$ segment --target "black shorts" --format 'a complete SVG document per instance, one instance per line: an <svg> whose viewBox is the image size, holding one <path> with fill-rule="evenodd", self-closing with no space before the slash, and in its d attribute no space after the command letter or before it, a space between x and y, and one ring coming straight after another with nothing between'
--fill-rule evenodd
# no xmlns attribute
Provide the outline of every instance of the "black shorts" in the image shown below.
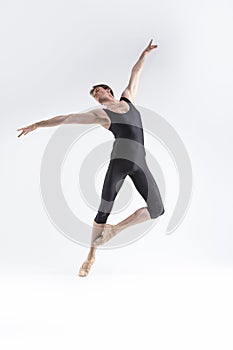
<svg viewBox="0 0 233 350"><path fill-rule="evenodd" d="M112 209L116 196L120 189L127 175L129 175L133 182L137 190L141 195L147 204L147 208L150 214L151 218L156 218L161 215L165 212L160 193L157 185L155 180L148 167L145 158L141 163L140 161L140 166L132 161L122 158L117 158L115 159L111 159L105 177L102 192L100 205L98 209L98 212L94 220L97 223L106 223L108 217Z"/></svg>

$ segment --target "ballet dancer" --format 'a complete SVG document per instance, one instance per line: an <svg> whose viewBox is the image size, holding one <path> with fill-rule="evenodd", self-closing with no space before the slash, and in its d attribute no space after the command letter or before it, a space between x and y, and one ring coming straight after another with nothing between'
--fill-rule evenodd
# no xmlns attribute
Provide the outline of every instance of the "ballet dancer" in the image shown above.
<svg viewBox="0 0 233 350"><path fill-rule="evenodd" d="M154 219L165 213L165 211L159 190L155 180L148 167L146 161L146 154L144 146L144 136L141 116L135 105L136 92L138 87L139 77L145 62L146 56L159 45L152 45L152 38L148 46L144 49L136 63L131 70L131 73L128 85L123 91L119 101L115 97L113 91L108 85L104 84L93 85L90 94L98 103L107 108L97 108L85 113L78 113L58 116L50 119L37 122L28 126L17 129L20 133L18 137L25 135L38 128L56 126L62 124L97 124L112 132L115 138L112 150L109 165L105 177L103 185L100 204L92 225L92 232L90 248L88 255L79 270L79 276L83 277L87 276L95 260L95 255L97 247L105 243L114 237L126 228L144 221ZM116 197L127 175L129 175L138 191L147 203L147 206L138 209L128 217L115 225L108 224L106 223L111 211Z"/></svg>

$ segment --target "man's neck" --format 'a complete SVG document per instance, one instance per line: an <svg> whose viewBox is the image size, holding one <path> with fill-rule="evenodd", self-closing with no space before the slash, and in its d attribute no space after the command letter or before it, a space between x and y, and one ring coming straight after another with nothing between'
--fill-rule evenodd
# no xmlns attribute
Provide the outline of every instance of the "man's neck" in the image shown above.
<svg viewBox="0 0 233 350"><path fill-rule="evenodd" d="M114 100L112 100L104 101L102 104L107 107L115 106L119 105L120 101L114 98Z"/></svg>

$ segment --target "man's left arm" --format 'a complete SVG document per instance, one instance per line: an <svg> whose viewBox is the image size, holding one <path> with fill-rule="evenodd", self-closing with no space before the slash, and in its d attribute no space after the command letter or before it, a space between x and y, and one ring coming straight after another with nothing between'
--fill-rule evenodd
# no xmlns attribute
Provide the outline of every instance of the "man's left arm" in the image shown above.
<svg viewBox="0 0 233 350"><path fill-rule="evenodd" d="M147 54L157 47L159 45L151 45L153 39L151 39L149 45L144 49L135 65L133 67L131 71L131 74L128 85L122 93L121 97L125 97L129 99L132 103L135 103L135 100L138 86L139 78L141 72L145 62Z"/></svg>

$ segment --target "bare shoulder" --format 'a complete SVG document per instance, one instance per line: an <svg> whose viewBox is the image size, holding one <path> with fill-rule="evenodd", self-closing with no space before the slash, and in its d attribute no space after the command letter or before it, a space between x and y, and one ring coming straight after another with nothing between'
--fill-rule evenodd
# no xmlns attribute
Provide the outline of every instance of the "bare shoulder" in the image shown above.
<svg viewBox="0 0 233 350"><path fill-rule="evenodd" d="M130 100L134 105L135 103L135 99L133 95L127 87L123 92L122 91L121 97L125 97Z"/></svg>
<svg viewBox="0 0 233 350"><path fill-rule="evenodd" d="M92 111L98 119L99 122L97 123L99 124L105 128L108 129L111 123L111 121L107 113L101 108L97 108L93 110Z"/></svg>

